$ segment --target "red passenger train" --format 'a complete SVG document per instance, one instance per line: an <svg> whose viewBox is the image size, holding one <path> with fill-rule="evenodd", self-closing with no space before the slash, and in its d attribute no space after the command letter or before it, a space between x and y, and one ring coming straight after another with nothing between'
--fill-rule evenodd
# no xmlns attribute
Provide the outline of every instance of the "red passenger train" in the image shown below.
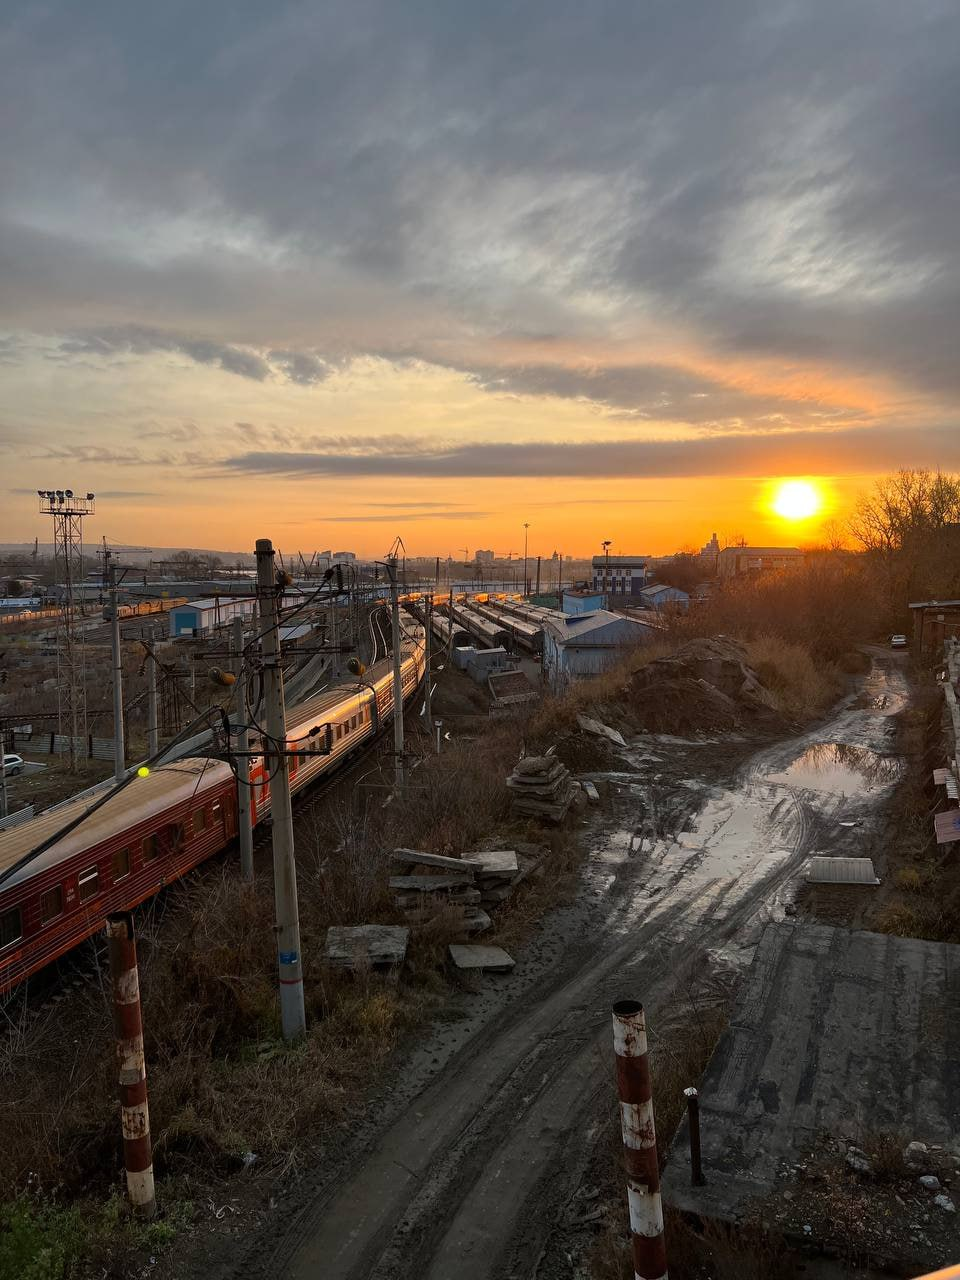
<svg viewBox="0 0 960 1280"><path fill-rule="evenodd" d="M228 763L207 758L188 758L155 768L145 778L135 778L84 818L102 796L80 796L0 834L0 994L7 991L102 928L108 913L138 905L229 844L237 833L237 784ZM371 668L362 684L336 686L287 711L287 740L290 751L325 744L326 753L290 756L291 789L296 792L330 772L372 739L393 715L392 661L386 659ZM424 631L413 625L402 647L401 675L404 701L413 696L425 672ZM262 756L251 758L252 813L255 824L269 815L269 789ZM36 856L29 856L78 819L77 825Z"/></svg>

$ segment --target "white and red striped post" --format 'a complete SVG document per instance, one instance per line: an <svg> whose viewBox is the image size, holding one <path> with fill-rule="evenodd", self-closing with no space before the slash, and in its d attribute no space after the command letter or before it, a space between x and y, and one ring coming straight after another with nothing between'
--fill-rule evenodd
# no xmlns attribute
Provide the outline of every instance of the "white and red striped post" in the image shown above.
<svg viewBox="0 0 960 1280"><path fill-rule="evenodd" d="M620 1000L613 1005L613 1025L616 1072L627 1177L627 1188L634 1263L635 1280L667 1280L667 1266L651 1084L644 1010L642 1004L633 1000Z"/></svg>
<svg viewBox="0 0 960 1280"><path fill-rule="evenodd" d="M118 913L107 917L106 930L108 936L115 1022L124 1156L129 1202L138 1215L147 1218L153 1217L156 1209L138 973L133 921L131 913Z"/></svg>

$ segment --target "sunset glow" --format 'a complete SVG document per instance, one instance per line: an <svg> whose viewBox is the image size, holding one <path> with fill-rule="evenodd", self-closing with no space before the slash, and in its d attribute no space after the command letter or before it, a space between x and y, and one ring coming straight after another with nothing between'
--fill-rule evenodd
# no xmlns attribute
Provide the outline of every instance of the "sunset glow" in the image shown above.
<svg viewBox="0 0 960 1280"><path fill-rule="evenodd" d="M784 519L792 521L808 520L820 511L822 504L822 498L816 487L808 481L791 480L783 482L777 487L773 504L774 512Z"/></svg>

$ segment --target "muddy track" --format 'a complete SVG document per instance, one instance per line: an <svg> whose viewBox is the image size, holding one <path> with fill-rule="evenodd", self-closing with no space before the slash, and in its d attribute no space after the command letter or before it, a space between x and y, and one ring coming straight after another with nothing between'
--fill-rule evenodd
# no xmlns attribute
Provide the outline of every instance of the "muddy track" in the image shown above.
<svg viewBox="0 0 960 1280"><path fill-rule="evenodd" d="M770 774L801 755L815 734L760 751L741 772L737 786L709 792L693 831L670 837L635 813L630 849L642 849L616 877L600 935L566 958L568 963L476 1033L422 1092L393 1119L384 1114L384 1130L354 1170L326 1182L292 1221L272 1224L282 1237L234 1272L245 1277L404 1280L490 1280L534 1275L558 1210L576 1186L591 1147L590 1136L609 1093L609 1007L623 993L639 994L654 1012L674 988L676 973L693 955L743 933L768 916L782 886L833 831L844 802L829 793L770 781ZM884 708L851 709L848 703L830 724L819 727L819 740L841 732L856 741L881 740ZM682 820L688 804L666 794L658 807Z"/></svg>

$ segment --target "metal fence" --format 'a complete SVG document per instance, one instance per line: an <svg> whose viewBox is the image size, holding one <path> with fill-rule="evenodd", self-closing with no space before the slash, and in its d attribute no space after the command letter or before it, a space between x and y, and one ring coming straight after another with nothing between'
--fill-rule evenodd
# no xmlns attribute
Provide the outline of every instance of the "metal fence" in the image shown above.
<svg viewBox="0 0 960 1280"><path fill-rule="evenodd" d="M24 735L15 732L14 737L16 746L21 746L31 754L64 755L70 754L70 736L53 733L47 733ZM112 761L114 747L112 738L99 738L92 735L75 738L77 754L82 758Z"/></svg>
<svg viewBox="0 0 960 1280"><path fill-rule="evenodd" d="M4 818L0 818L0 831L13 828L34 817L34 806L27 806Z"/></svg>

